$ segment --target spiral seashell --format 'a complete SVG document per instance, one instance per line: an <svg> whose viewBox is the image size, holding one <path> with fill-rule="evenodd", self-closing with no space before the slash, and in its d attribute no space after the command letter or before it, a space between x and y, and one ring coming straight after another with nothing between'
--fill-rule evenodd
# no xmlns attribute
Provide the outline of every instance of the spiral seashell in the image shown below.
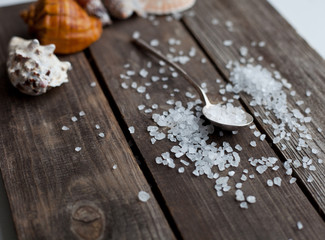
<svg viewBox="0 0 325 240"><path fill-rule="evenodd" d="M102 23L103 26L109 25L112 23L109 15L106 9L101 0L75 0L80 6L86 10L88 14L96 17L100 19Z"/></svg>
<svg viewBox="0 0 325 240"><path fill-rule="evenodd" d="M36 34L36 36L40 41L44 45L52 44L56 45L55 53L60 53L65 54L77 52L84 49L99 38L102 32L102 25L100 20L95 17L90 16L73 0L39 0L39 1L31 5L29 9L22 12L21 16L28 25L31 32Z"/></svg>
<svg viewBox="0 0 325 240"><path fill-rule="evenodd" d="M147 13L161 15L175 13L179 12L184 11L190 8L195 4L196 0L140 0L140 1L143 5L143 10Z"/></svg>
<svg viewBox="0 0 325 240"><path fill-rule="evenodd" d="M140 1L141 0L104 0L104 4L108 10L111 15L117 18L121 19L125 19L129 17L135 12L140 16L144 16L143 5Z"/></svg>
<svg viewBox="0 0 325 240"><path fill-rule="evenodd" d="M42 47L37 39L31 40L27 40L17 37L13 37L9 44L9 56L7 61L8 73L11 83L22 92L29 95L41 95L53 87L59 86L63 83L68 82L68 78L67 71L71 69L71 64L68 62L61 62L53 53L56 45L51 44Z"/></svg>

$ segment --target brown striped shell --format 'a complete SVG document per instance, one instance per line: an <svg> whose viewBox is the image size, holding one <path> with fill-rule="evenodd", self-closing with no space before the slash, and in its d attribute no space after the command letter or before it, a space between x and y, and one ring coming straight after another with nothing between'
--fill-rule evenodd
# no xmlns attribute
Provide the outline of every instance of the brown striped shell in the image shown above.
<svg viewBox="0 0 325 240"><path fill-rule="evenodd" d="M109 15L106 9L101 0L74 0L79 3L78 4L86 10L88 14L96 17L100 19L102 23L103 27L112 23Z"/></svg>
<svg viewBox="0 0 325 240"><path fill-rule="evenodd" d="M55 53L67 54L81 51L97 40L98 40L102 32L102 25L100 20L94 17L89 16L74 0L39 0L39 1L31 5L29 9L22 12L21 16L28 25L31 32L34 33L39 40L44 45L55 44L56 48Z"/></svg>

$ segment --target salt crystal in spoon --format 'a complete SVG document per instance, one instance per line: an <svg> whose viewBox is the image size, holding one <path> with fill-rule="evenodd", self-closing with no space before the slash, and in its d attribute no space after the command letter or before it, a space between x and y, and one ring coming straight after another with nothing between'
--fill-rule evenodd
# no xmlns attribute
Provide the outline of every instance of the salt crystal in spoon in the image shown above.
<svg viewBox="0 0 325 240"><path fill-rule="evenodd" d="M253 122L253 118L250 114L238 107L234 107L233 105L229 103L225 105L220 104L212 104L209 100L206 94L202 88L186 73L184 69L183 69L163 55L157 50L151 46L141 39L137 38L132 40L134 44L144 49L165 62L171 66L181 74L188 82L192 84L194 88L198 91L200 97L204 104L202 111L203 114L212 124L225 130L236 130L242 127L245 127Z"/></svg>

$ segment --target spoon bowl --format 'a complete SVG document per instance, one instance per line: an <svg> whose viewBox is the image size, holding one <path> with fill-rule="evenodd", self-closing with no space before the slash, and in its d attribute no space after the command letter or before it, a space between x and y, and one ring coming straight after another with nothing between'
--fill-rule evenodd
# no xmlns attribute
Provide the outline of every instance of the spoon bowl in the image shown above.
<svg viewBox="0 0 325 240"><path fill-rule="evenodd" d="M159 52L159 51L152 47L143 40L138 38L133 39L133 43L140 47L149 52L169 65L179 72L188 82L192 84L194 88L198 91L200 97L204 104L202 111L203 114L212 124L225 130L237 130L243 127L247 126L253 122L253 118L250 114L243 110L236 109L237 113L239 110L241 114L245 114L245 121L240 122L236 122L236 123L232 121L228 123L223 121L213 119L211 116L211 112L214 108L221 104L212 104L209 100L205 92L182 68L170 60L165 56Z"/></svg>

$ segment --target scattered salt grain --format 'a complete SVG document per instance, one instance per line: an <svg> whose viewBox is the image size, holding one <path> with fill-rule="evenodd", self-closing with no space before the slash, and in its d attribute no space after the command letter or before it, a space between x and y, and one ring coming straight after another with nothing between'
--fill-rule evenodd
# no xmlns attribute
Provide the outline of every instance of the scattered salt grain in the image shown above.
<svg viewBox="0 0 325 240"><path fill-rule="evenodd" d="M202 65L203 64L207 62L207 59L206 58L202 58L201 61Z"/></svg>
<svg viewBox="0 0 325 240"><path fill-rule="evenodd" d="M61 126L63 127L61 128L64 132L65 131L69 130L69 127L65 126Z"/></svg>
<svg viewBox="0 0 325 240"><path fill-rule="evenodd" d="M282 179L279 177L275 177L273 180L274 184L280 187L281 185Z"/></svg>
<svg viewBox="0 0 325 240"><path fill-rule="evenodd" d="M95 126L96 129L100 129L100 127L97 123Z"/></svg>
<svg viewBox="0 0 325 240"><path fill-rule="evenodd" d="M247 209L248 209L248 205L247 202L241 202L240 204L240 208Z"/></svg>
<svg viewBox="0 0 325 240"><path fill-rule="evenodd" d="M180 167L179 169L178 167L178 172L180 173L184 173L185 170L184 167Z"/></svg>
<svg viewBox="0 0 325 240"><path fill-rule="evenodd" d="M102 132L98 134L99 137L104 138L105 136L106 135Z"/></svg>
<svg viewBox="0 0 325 240"><path fill-rule="evenodd" d="M300 220L299 222L298 220L297 225L298 230L299 230L303 229L303 225Z"/></svg>
<svg viewBox="0 0 325 240"><path fill-rule="evenodd" d="M77 117L74 116L70 119L74 122L78 121Z"/></svg>
<svg viewBox="0 0 325 240"><path fill-rule="evenodd" d="M235 147L235 149L239 150L237 151L242 151L242 148L238 143Z"/></svg>
<svg viewBox="0 0 325 240"><path fill-rule="evenodd" d="M154 47L155 47L159 45L159 41L156 39L154 39L150 41L150 45Z"/></svg>
<svg viewBox="0 0 325 240"><path fill-rule="evenodd" d="M245 181L247 180L247 176L243 174L242 175L240 179L240 180L244 182Z"/></svg>
<svg viewBox="0 0 325 240"><path fill-rule="evenodd" d="M141 104L142 105L138 105L138 110L140 110L140 111L144 109L145 107L145 105Z"/></svg>
<svg viewBox="0 0 325 240"><path fill-rule="evenodd" d="M233 176L235 175L235 171L230 171L229 170L228 175L232 177Z"/></svg>
<svg viewBox="0 0 325 240"><path fill-rule="evenodd" d="M252 147L256 147L256 142L255 141L251 141L250 144Z"/></svg>
<svg viewBox="0 0 325 240"><path fill-rule="evenodd" d="M312 182L315 180L313 178L310 174L307 179L307 182L311 183Z"/></svg>
<svg viewBox="0 0 325 240"><path fill-rule="evenodd" d="M309 97L311 96L311 91L307 90L306 91L306 96Z"/></svg>
<svg viewBox="0 0 325 240"><path fill-rule="evenodd" d="M219 24L219 20L215 18L214 17L211 21L212 24L215 25Z"/></svg>
<svg viewBox="0 0 325 240"><path fill-rule="evenodd" d="M180 162L186 166L189 166L189 162L188 162L184 160L180 160Z"/></svg>
<svg viewBox="0 0 325 240"><path fill-rule="evenodd" d="M136 32L133 32L132 37L134 39L138 39L140 37L140 33L138 31L134 31Z"/></svg>
<svg viewBox="0 0 325 240"><path fill-rule="evenodd" d="M270 179L267 180L267 185L271 187L272 185L273 187L273 181Z"/></svg>
<svg viewBox="0 0 325 240"><path fill-rule="evenodd" d="M256 203L256 197L254 196L247 196L246 199L247 202L253 204L251 203Z"/></svg>
<svg viewBox="0 0 325 240"><path fill-rule="evenodd" d="M149 93L146 93L145 96L146 100L150 100L151 98Z"/></svg>
<svg viewBox="0 0 325 240"><path fill-rule="evenodd" d="M224 42L223 40L223 45L226 46L230 46L234 43L233 42L232 40L225 40Z"/></svg>
<svg viewBox="0 0 325 240"><path fill-rule="evenodd" d="M136 87L137 89L137 83L136 82L132 82L131 87L135 89Z"/></svg>
<svg viewBox="0 0 325 240"><path fill-rule="evenodd" d="M144 191L140 191L138 194L138 199L142 202L146 202L150 199L150 195L146 192Z"/></svg>
<svg viewBox="0 0 325 240"><path fill-rule="evenodd" d="M80 117L85 116L85 112L84 111L80 111L79 114Z"/></svg>
<svg viewBox="0 0 325 240"><path fill-rule="evenodd" d="M91 82L90 85L92 87L96 87L97 83L96 85L96 82Z"/></svg>
<svg viewBox="0 0 325 240"><path fill-rule="evenodd" d="M127 89L128 87L128 86L124 81L123 83L122 81L121 86L123 89Z"/></svg>
<svg viewBox="0 0 325 240"><path fill-rule="evenodd" d="M259 47L263 47L267 44L263 41L260 41L258 44Z"/></svg>
<svg viewBox="0 0 325 240"><path fill-rule="evenodd" d="M291 184L295 183L297 179L294 177L292 177L289 181L290 185Z"/></svg>
<svg viewBox="0 0 325 240"><path fill-rule="evenodd" d="M244 195L242 190L238 189L235 191L236 199L238 201L244 201L245 199Z"/></svg>
<svg viewBox="0 0 325 240"><path fill-rule="evenodd" d="M131 134L135 133L135 128L132 126L131 125L128 129Z"/></svg>
<svg viewBox="0 0 325 240"><path fill-rule="evenodd" d="M140 86L137 88L137 92L140 93L144 93L146 91L146 87L142 86Z"/></svg>
<svg viewBox="0 0 325 240"><path fill-rule="evenodd" d="M114 170L118 169L117 168L117 165L115 163L112 168Z"/></svg>
<svg viewBox="0 0 325 240"><path fill-rule="evenodd" d="M242 188L242 183L236 183L235 187L238 189L238 188Z"/></svg>
<svg viewBox="0 0 325 240"><path fill-rule="evenodd" d="M248 48L243 46L241 47L240 47L239 51L241 56L244 57L246 57L248 53Z"/></svg>
<svg viewBox="0 0 325 240"><path fill-rule="evenodd" d="M146 78L148 75L148 71L145 69L141 69L139 73L140 76L144 78Z"/></svg>
<svg viewBox="0 0 325 240"><path fill-rule="evenodd" d="M81 151L81 147L76 147L75 150L77 152Z"/></svg>

